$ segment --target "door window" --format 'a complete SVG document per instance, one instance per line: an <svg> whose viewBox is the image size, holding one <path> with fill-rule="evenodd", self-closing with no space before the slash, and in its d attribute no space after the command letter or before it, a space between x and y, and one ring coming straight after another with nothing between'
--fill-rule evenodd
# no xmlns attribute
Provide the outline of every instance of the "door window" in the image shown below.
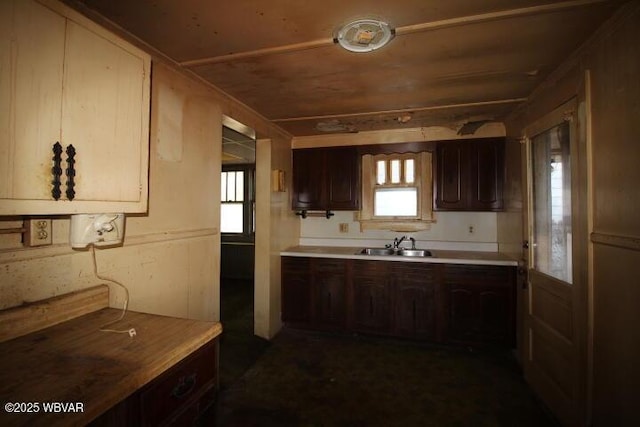
<svg viewBox="0 0 640 427"><path fill-rule="evenodd" d="M533 237L534 241L533 256L533 267L542 273L572 284L572 251L571 190L570 150L570 123L566 121L533 137L531 146L533 183Z"/></svg>

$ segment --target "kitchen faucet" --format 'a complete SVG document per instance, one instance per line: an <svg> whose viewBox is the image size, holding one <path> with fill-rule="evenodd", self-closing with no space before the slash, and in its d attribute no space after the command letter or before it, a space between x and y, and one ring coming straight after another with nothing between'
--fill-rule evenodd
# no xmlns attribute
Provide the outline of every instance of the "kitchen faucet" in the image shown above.
<svg viewBox="0 0 640 427"><path fill-rule="evenodd" d="M399 249L400 244L406 239L406 236L402 236L399 240L396 236L396 238L394 238L393 245L393 249Z"/></svg>

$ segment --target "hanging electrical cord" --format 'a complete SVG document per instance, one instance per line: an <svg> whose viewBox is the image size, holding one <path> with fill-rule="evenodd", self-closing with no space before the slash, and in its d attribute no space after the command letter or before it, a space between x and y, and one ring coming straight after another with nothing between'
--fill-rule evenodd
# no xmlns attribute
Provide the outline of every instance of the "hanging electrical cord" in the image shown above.
<svg viewBox="0 0 640 427"><path fill-rule="evenodd" d="M94 276L98 279L104 281L117 285L122 288L125 292L125 298L123 306L122 312L119 318L105 324L101 326L99 330L103 332L124 333L128 334L133 337L136 333L134 328L130 328L125 330L113 329L106 328L107 327L120 321L125 317L127 311L129 300L129 292L127 287L121 283L113 279L102 276L98 273L97 263L95 251L95 247L92 243L91 248Z"/></svg>

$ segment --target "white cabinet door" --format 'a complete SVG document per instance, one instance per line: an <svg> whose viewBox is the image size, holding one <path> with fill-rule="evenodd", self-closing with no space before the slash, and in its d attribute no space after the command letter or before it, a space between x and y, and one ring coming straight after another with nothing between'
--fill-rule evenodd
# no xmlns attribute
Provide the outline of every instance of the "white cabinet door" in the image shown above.
<svg viewBox="0 0 640 427"><path fill-rule="evenodd" d="M69 20L67 28L64 85L62 111L62 146L73 145L77 153L75 157L76 177L76 201L115 201L138 202L141 198L142 185L140 170L143 154L141 144L143 133L148 131L143 124L142 111L148 116L148 111L140 109L143 103L144 64L143 59L79 25Z"/></svg>
<svg viewBox="0 0 640 427"><path fill-rule="evenodd" d="M149 55L118 38L60 3L50 0L14 0L0 4L0 154L0 215L92 213L101 212L145 212L147 208L150 65ZM63 172L61 179L62 198L56 201L52 195L52 146L58 140L64 149L71 145L75 148L75 196L71 202L65 194L67 178ZM67 168L66 155L62 153L62 170Z"/></svg>
<svg viewBox="0 0 640 427"><path fill-rule="evenodd" d="M38 200L51 200L52 147L55 142L60 140L60 129L65 29L65 18L32 1L16 0L0 2L0 116L0 206L12 203L7 199Z"/></svg>

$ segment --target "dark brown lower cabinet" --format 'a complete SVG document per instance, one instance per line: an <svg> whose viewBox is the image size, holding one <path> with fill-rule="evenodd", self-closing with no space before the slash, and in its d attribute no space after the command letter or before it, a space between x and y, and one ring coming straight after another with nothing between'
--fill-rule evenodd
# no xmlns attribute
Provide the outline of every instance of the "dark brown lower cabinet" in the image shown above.
<svg viewBox="0 0 640 427"><path fill-rule="evenodd" d="M353 260L353 272L351 285L353 294L350 307L353 314L352 323L352 330L358 332L367 332L379 334L390 334L392 330L392 290L389 263L373 261Z"/></svg>
<svg viewBox="0 0 640 427"><path fill-rule="evenodd" d="M282 257L282 321L290 326L313 329L365 333L407 338L426 341L459 344L494 344L513 347L515 343L515 292L516 268L504 266L443 264L435 263L294 257Z"/></svg>
<svg viewBox="0 0 640 427"><path fill-rule="evenodd" d="M394 323L394 335L409 338L439 342L442 338L441 320L442 316L439 303L440 297L440 289L437 265L432 264L406 263L396 262L393 267L393 275L396 281L394 289L395 298Z"/></svg>
<svg viewBox="0 0 640 427"><path fill-rule="evenodd" d="M330 259L314 258L311 262L311 279L310 281L312 296L311 304L312 316L311 322L319 329L338 330L343 330L346 325L346 293L347 273L346 268L347 264L341 259Z"/></svg>
<svg viewBox="0 0 640 427"><path fill-rule="evenodd" d="M447 295L448 319L448 328L447 337L449 342L472 343L478 342L515 345L515 268L491 266L463 266L445 265L443 279Z"/></svg>
<svg viewBox="0 0 640 427"><path fill-rule="evenodd" d="M301 257L282 257L281 262L281 305L282 307L281 318L283 322L294 325L299 324L303 325L311 323L311 303L312 299L311 286L311 258Z"/></svg>

